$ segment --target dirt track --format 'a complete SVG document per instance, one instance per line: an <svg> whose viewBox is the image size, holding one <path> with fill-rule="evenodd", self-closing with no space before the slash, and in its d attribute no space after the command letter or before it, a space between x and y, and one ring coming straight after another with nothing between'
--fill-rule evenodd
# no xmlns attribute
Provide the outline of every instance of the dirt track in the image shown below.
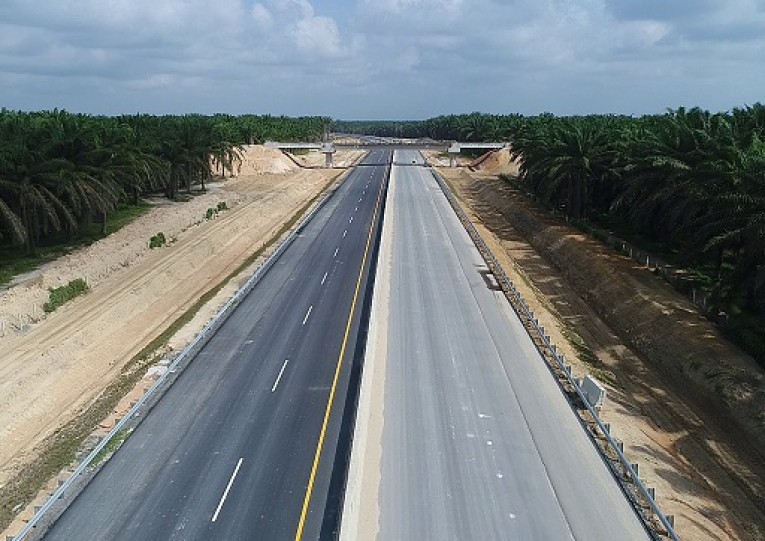
<svg viewBox="0 0 765 541"><path fill-rule="evenodd" d="M639 355L624 342L604 319L582 298L560 270L530 245L528 239L512 226L508 213L532 216L543 222L546 235L557 234L557 244L578 237L582 238L581 250L585 250L584 235L552 222L492 174L468 172L464 170L442 169L480 231L543 324L569 360L574 359L576 374L593 373L607 385L609 398L602 417L612 424L614 435L624 441L628 457L639 463L641 477L657 490L659 502L665 512L675 515L678 531L683 539L765 539L765 511L756 503L763 498L763 465L743 440L731 436L724 421L699 408L689 393L687 384ZM658 284L647 293L659 303L680 303L666 285ZM569 342L574 332L599 358L586 363L577 358L583 353ZM583 280L593 276L595 269L580 264L577 270ZM629 314L629 308L623 299L614 298L609 301ZM661 336L671 337L665 346L672 352L672 330L665 329ZM637 282L651 284L653 276ZM593 255L589 257L595 266L599 258ZM686 327L682 333L693 333L695 329ZM632 314L637 320L643 314Z"/></svg>

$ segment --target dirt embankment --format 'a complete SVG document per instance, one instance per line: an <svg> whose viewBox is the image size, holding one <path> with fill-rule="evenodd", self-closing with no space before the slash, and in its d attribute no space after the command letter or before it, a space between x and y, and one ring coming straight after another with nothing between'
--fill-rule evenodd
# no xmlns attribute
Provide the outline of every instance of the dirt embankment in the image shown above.
<svg viewBox="0 0 765 541"><path fill-rule="evenodd" d="M290 221L343 172L338 170L301 170L278 150L248 146L238 177L208 186L208 192L183 203L158 201L155 209L109 237L47 265L0 295L0 384L0 490L39 456L41 443L92 405L109 385L119 377L127 363L205 295L227 279L258 250L281 233ZM46 316L41 308L49 289L77 278L85 278L91 291ZM150 236L163 231L169 245L150 251L148 244ZM223 201L230 207L208 220L205 211ZM197 331L205 324L205 318L197 318ZM187 327L185 333L190 338L195 331Z"/></svg>
<svg viewBox="0 0 765 541"><path fill-rule="evenodd" d="M762 452L765 418L765 388L762 371L744 354L723 340L715 328L695 311L694 307L656 276L555 219L491 174L441 169L479 229L544 324L580 373L591 372L605 382L610 397L602 417L612 424L614 435L624 441L628 456L640 464L640 472L648 486L656 487L659 502L665 512L675 515L679 534L685 539L765 539L765 465ZM489 172L501 166L508 172L515 165L501 160L499 165L488 163Z"/></svg>

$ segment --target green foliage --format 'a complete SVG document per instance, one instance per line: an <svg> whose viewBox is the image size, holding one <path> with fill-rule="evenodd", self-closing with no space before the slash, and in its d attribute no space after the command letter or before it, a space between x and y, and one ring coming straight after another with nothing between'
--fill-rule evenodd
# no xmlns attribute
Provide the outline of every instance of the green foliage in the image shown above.
<svg viewBox="0 0 765 541"><path fill-rule="evenodd" d="M227 210L230 208L226 205L228 204L224 201L222 201L217 204L217 210L220 211Z"/></svg>
<svg viewBox="0 0 765 541"><path fill-rule="evenodd" d="M169 199L178 199L182 190L189 194L195 185L203 185L215 174L233 173L241 162L242 145L266 140L319 140L331 120L324 117L303 117L297 118L248 115L195 115L173 116L129 115L115 117L93 116L56 111L26 113L1 109L0 114L0 243L24 247L25 252L34 253L40 245L58 236L75 237L97 222L105 233L109 228L108 222L118 208L126 203L137 205L143 193L164 193Z"/></svg>
<svg viewBox="0 0 765 541"><path fill-rule="evenodd" d="M132 433L132 429L124 428L122 430L118 431L96 455L90 464L92 466L97 466L112 456Z"/></svg>
<svg viewBox="0 0 765 541"><path fill-rule="evenodd" d="M722 327L725 336L751 354L761 365L765 367L765 333L763 333L763 318L758 317L747 314L739 314L730 317L730 321Z"/></svg>
<svg viewBox="0 0 765 541"><path fill-rule="evenodd" d="M70 300L88 291L87 283L82 279L78 278L69 282L68 284L55 288L51 288L49 291L49 301L44 304L43 308L46 313L51 313Z"/></svg>
<svg viewBox="0 0 765 541"><path fill-rule="evenodd" d="M524 120L522 116L517 114L503 115L482 114L477 112L468 114L456 115L446 115L420 121L335 121L332 126L333 131L350 134L360 134L381 137L445 140L457 140L465 142L490 141L502 141L509 140L519 126Z"/></svg>
<svg viewBox="0 0 765 541"><path fill-rule="evenodd" d="M729 310L737 306L754 313L765 314L765 129L762 123L765 107L759 104L745 110L714 114L698 109L679 109L660 116L632 117L600 116L558 118L548 115L524 119L513 136L513 153L520 163L519 184L544 202L575 220L591 218L603 224L615 225L623 236L642 239L642 244L657 245L662 252L675 254L684 266L704 270L693 281L700 284L707 283L719 310Z"/></svg>
<svg viewBox="0 0 765 541"><path fill-rule="evenodd" d="M208 220L212 219L216 214L217 216L218 210L215 208L207 208L205 216L207 220Z"/></svg>
<svg viewBox="0 0 765 541"><path fill-rule="evenodd" d="M162 247L167 243L165 235L161 232L160 232L150 238L149 247L151 249Z"/></svg>

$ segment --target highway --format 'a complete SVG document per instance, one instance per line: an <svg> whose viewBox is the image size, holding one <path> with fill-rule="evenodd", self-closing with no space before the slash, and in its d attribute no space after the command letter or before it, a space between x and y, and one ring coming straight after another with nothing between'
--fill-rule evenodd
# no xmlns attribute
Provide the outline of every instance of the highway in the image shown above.
<svg viewBox="0 0 765 541"><path fill-rule="evenodd" d="M575 415L428 169L412 163L423 161L416 151L396 151L391 178L366 361L375 355L374 364L365 368L341 539L422 540L563 540L632 540L650 538Z"/></svg>
<svg viewBox="0 0 765 541"><path fill-rule="evenodd" d="M312 220L110 460L47 533L47 540L247 539L317 539L321 531L349 379L351 358L355 351L360 316L372 250L381 209L391 150L372 150Z"/></svg>

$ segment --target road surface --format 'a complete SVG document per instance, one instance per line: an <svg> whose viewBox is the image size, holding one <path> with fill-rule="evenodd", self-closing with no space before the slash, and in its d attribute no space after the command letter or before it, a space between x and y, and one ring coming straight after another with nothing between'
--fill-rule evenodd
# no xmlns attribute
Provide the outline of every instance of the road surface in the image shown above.
<svg viewBox="0 0 765 541"><path fill-rule="evenodd" d="M119 450L48 532L46 539L76 540L217 539L294 539L299 530L305 539L316 539L321 530L349 376L350 357L354 350L370 258L365 256L370 231L375 229L391 150L373 150L353 172L158 403ZM323 443L319 442L334 379L338 379Z"/></svg>
<svg viewBox="0 0 765 541"><path fill-rule="evenodd" d="M376 349L378 353L373 366L365 366L349 485L342 525L342 539L423 540L547 540L578 539L584 540L649 539L646 532L565 399L558 386L427 168L412 164L423 160L415 151L396 151L386 212L367 357ZM365 395L383 389L380 405ZM390 292L377 299L387 273Z"/></svg>

